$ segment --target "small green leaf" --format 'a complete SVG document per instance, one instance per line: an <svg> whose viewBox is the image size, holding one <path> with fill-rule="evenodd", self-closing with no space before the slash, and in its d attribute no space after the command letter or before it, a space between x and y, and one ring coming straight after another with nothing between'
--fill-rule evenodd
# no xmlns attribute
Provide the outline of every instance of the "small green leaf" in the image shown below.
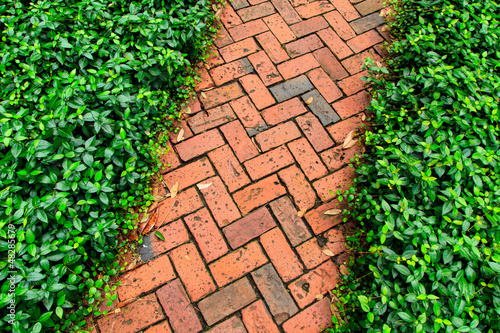
<svg viewBox="0 0 500 333"><path fill-rule="evenodd" d="M157 231L156 230L155 234L158 238L164 242L165 240L165 238L161 232Z"/></svg>

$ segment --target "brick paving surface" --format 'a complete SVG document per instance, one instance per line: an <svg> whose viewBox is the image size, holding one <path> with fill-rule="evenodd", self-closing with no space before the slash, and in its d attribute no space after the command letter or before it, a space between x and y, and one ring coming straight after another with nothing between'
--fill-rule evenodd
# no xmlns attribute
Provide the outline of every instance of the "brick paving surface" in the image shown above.
<svg viewBox="0 0 500 333"><path fill-rule="evenodd" d="M196 99L191 99L187 116L179 125L183 130L182 138L172 134L172 148L161 158L164 164L163 179L167 193L178 183L178 194L158 203L156 229L167 239L163 242L152 233L145 237L140 253L143 263L121 277L122 284L118 289L119 303L127 305L97 320L100 332L251 332L319 332L332 325L329 292L339 283L341 267L348 258L344 235L352 223L344 223L342 215L325 214L328 210L345 208L345 202L338 201L336 191L347 189L355 175L348 162L363 150L358 144L342 150L342 144L349 132L366 122L365 108L370 99L361 77L367 73L361 68L367 56L381 62L385 54L383 20L379 15L382 0L235 0L227 4L221 15L221 24L212 53L201 71Z"/></svg>

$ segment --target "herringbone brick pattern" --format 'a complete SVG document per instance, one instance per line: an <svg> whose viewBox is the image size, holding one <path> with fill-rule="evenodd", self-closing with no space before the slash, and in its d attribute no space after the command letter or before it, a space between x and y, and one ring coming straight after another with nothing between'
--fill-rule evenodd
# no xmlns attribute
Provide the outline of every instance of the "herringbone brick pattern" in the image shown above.
<svg viewBox="0 0 500 333"><path fill-rule="evenodd" d="M145 238L141 254L145 263L122 275L117 301L109 309L112 313L97 320L102 333L155 332L319 332L331 325L329 292L339 281L344 261L348 258L344 233L350 225L342 223L343 216L323 214L329 210L343 207L335 191L347 189L355 172L346 165L363 149L358 145L342 150L346 135L366 122L365 109L370 99L360 78L367 74L361 68L366 57L382 62L386 35L381 26L384 22L378 12L382 7L382 0L263 0L234 0L223 10L220 18L222 23L212 54L200 71L201 81L197 88L197 96L186 109L188 117L179 124L183 132L170 140L173 148L162 157L165 164L163 179L168 192L178 183L178 194L159 202L156 218L157 228L167 238L164 242L152 234ZM112 310L118 302L129 305Z"/></svg>

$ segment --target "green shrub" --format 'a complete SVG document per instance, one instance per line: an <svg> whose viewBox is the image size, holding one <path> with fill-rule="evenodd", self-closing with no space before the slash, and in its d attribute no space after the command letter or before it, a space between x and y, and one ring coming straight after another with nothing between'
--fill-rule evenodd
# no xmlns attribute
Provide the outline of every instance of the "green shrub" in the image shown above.
<svg viewBox="0 0 500 333"><path fill-rule="evenodd" d="M333 332L500 332L500 143L499 139L500 63L500 4L490 0L472 2L455 0L423 1L400 0L394 3L396 15L392 28L396 38L392 47L392 59L388 63L388 70L371 66L370 81L374 90L374 98L368 109L373 112L373 130L365 135L368 152L364 164L358 165L356 186L358 195L351 201L352 217L360 221L361 230L351 238L353 247L367 252L359 255L339 294L339 308L344 320L333 319L337 325Z"/></svg>
<svg viewBox="0 0 500 333"><path fill-rule="evenodd" d="M149 198L147 183L150 175L158 170L157 161L158 134L178 116L179 103L189 96L194 84L194 63L202 57L210 43L214 16L211 10L211 2L206 0L161 0L116 1L92 0L42 0L36 1L4 0L0 5L0 20L2 27L0 50L1 94L0 113L0 279L2 286L0 293L0 331L31 332L78 329L82 316L89 312L102 290L108 291L108 278L118 272L112 264L119 244L118 234L134 227L132 215L125 210ZM15 318L9 317L11 301L15 303ZM105 276L98 280L98 270ZM85 293L87 297L83 303L81 298ZM11 294L10 285L16 290Z"/></svg>

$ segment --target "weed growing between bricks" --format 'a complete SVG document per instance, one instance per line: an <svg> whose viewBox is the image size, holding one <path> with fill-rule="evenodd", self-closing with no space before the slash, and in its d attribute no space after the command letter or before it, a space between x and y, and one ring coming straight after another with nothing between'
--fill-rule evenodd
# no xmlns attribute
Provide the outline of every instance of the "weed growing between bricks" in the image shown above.
<svg viewBox="0 0 500 333"><path fill-rule="evenodd" d="M500 163L499 118L500 78L498 70L500 63L500 6L495 1L418 1L401 0L393 3L395 20L391 25L395 39L392 45L392 60L387 61L389 70L368 64L374 97L368 109L373 113L373 131L366 133L365 140L369 153L357 168L356 195L348 193L340 197L349 202L351 217L360 222L361 228L350 240L350 247L358 254L349 275L344 276L343 285L336 292L339 301L333 302L335 327L329 332L500 332L500 207Z"/></svg>

